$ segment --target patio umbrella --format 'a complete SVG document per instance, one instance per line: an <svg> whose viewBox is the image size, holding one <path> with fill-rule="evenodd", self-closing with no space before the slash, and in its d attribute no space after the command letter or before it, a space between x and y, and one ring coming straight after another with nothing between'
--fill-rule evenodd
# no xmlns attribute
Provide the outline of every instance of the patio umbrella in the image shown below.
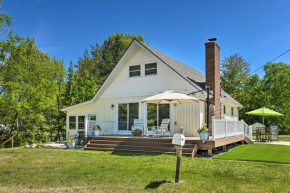
<svg viewBox="0 0 290 193"><path fill-rule="evenodd" d="M258 109L245 113L251 115L258 115L263 116L263 126L264 124L264 116L283 116L283 114L277 112L272 110L265 107Z"/></svg>
<svg viewBox="0 0 290 193"><path fill-rule="evenodd" d="M199 98L192 97L181 93L176 92L172 90L169 90L162 93L158 94L157 94L148 98L141 100L142 103L147 102L145 103L160 104L176 104L187 103L198 102Z"/></svg>

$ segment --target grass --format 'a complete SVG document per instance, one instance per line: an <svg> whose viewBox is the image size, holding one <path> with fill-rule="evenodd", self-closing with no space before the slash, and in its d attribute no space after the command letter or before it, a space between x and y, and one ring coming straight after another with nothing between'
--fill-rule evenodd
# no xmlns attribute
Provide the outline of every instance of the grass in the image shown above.
<svg viewBox="0 0 290 193"><path fill-rule="evenodd" d="M220 159L237 160L258 161L266 162L283 163L290 163L290 146L279 145L261 144L258 144L254 145L245 145L239 146L226 153L221 154L216 156L215 159Z"/></svg>
<svg viewBox="0 0 290 193"><path fill-rule="evenodd" d="M281 141L285 141L290 142L290 135L279 135L279 140Z"/></svg>
<svg viewBox="0 0 290 193"><path fill-rule="evenodd" d="M175 178L175 171L176 157L173 155L157 155L151 154L99 152L93 151L69 150L29 149L17 148L0 150L0 192L157 192L267 192L287 192L290 188L290 165L265 163L227 161L215 159L202 159L196 158L193 160L189 157L182 157L181 179L186 182L180 184L168 183Z"/></svg>

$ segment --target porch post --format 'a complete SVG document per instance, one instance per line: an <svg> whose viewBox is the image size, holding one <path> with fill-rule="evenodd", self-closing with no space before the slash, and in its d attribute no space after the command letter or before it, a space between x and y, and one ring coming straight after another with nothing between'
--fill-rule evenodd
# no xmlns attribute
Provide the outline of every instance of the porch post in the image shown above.
<svg viewBox="0 0 290 193"><path fill-rule="evenodd" d="M88 124L88 119L89 118L85 117L85 131L84 129L85 138L87 138Z"/></svg>
<svg viewBox="0 0 290 193"><path fill-rule="evenodd" d="M212 139L214 142L215 138L215 118L216 117L212 116Z"/></svg>
<svg viewBox="0 0 290 193"><path fill-rule="evenodd" d="M252 142L252 126L249 126L249 131L250 139Z"/></svg>
<svg viewBox="0 0 290 193"><path fill-rule="evenodd" d="M227 119L225 119L225 138L227 138Z"/></svg>
<svg viewBox="0 0 290 193"><path fill-rule="evenodd" d="M235 136L237 136L237 122L235 118L234 122L235 120Z"/></svg>

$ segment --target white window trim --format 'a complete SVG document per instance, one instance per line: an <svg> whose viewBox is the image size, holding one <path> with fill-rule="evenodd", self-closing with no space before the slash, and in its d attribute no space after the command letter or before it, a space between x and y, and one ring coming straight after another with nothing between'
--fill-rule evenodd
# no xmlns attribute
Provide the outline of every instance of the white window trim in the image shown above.
<svg viewBox="0 0 290 193"><path fill-rule="evenodd" d="M158 75L158 63L156 62L151 62L149 63L144 63L144 75L145 77L150 76L154 76ZM156 69L156 74L152 74L146 75L146 70L151 70L152 69ZM146 69L146 64L156 64L156 68L152 68Z"/></svg>
<svg viewBox="0 0 290 193"><path fill-rule="evenodd" d="M141 77L142 75L142 64L137 64L135 65L130 65L128 68L128 73L129 71L128 76L130 78L134 78ZM130 68L131 67L133 66L140 66L140 70L135 70L131 71ZM140 71L140 75L138 76L133 76L131 77L130 74L132 72L137 72Z"/></svg>
<svg viewBox="0 0 290 193"><path fill-rule="evenodd" d="M142 118L141 117L141 101L139 100L128 100L124 101L116 101L116 118L115 133L122 132L120 133L124 132L122 133L127 132L131 132L130 130L128 131L129 130L123 131L119 131L118 128L118 114L119 116L118 105L121 104L136 103L138 103L139 104L138 109L138 119Z"/></svg>

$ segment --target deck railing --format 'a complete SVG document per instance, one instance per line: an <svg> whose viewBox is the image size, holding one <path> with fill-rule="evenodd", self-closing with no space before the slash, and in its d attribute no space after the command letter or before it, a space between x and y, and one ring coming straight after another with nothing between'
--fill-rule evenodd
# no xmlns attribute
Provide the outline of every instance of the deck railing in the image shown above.
<svg viewBox="0 0 290 193"><path fill-rule="evenodd" d="M252 139L252 127L247 125L243 120L239 121L234 120L234 121L225 120L225 119L220 120L216 120L215 117L212 117L212 140L218 139L231 137L239 135L244 135L250 139L251 141Z"/></svg>
<svg viewBox="0 0 290 193"><path fill-rule="evenodd" d="M95 125L100 125L101 131L101 135L109 135L114 134L115 121L111 120L97 120L95 123ZM88 121L86 117L85 122L85 136L89 136L92 135L92 131L88 128Z"/></svg>

